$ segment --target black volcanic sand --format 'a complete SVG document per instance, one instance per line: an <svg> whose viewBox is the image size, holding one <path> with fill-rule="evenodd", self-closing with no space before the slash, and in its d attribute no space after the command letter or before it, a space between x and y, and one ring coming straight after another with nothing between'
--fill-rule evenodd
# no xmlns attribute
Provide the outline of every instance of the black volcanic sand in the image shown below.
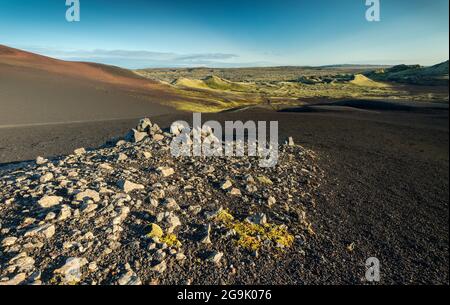
<svg viewBox="0 0 450 305"><path fill-rule="evenodd" d="M378 109L372 105L363 111L356 111L355 102L341 105L328 105L326 111L308 111L274 112L262 109L255 109L202 116L204 122L209 119L228 120L278 120L280 125L280 140L292 135L297 143L314 150L320 157L319 163L326 175L326 184L320 187L316 207L307 207L309 217L317 234L305 251L307 256L295 255L275 265L262 265L257 278L245 278L237 279L244 283L281 284L287 283L310 284L363 284L366 258L377 257L381 263L381 278L383 284L449 284L449 125L447 105L436 107L432 105L410 109L394 107L389 110L382 104ZM26 127L22 128L0 128L0 163L31 159L38 155L47 156L69 153L76 147L96 147L113 137L125 134L127 130L136 125L136 119L70 124ZM153 118L163 127L169 126L175 119L175 115L167 115ZM178 115L176 118L189 119L190 115ZM354 242L354 252L346 248ZM204 278L206 284L213 279ZM360 102L356 104L361 109Z"/></svg>

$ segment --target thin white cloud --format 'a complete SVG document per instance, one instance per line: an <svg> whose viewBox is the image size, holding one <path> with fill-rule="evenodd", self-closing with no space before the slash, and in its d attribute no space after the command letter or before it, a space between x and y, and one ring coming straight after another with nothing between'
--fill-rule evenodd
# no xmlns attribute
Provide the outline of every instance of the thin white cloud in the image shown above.
<svg viewBox="0 0 450 305"><path fill-rule="evenodd" d="M141 50L106 50L102 49L88 50L68 50L52 48L30 47L25 50L44 55L64 60L77 61L85 61L101 63L136 69L138 68L157 67L178 67L199 66L222 67L238 65L237 66L247 65L244 63L235 62L233 61L241 56L236 54L222 53L179 54L167 52L157 52ZM256 63L247 63L250 65Z"/></svg>

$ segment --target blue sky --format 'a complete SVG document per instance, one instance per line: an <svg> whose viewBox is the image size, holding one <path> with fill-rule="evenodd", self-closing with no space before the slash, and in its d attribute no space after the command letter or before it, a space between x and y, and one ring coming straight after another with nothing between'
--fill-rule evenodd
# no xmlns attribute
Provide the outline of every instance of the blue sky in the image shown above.
<svg viewBox="0 0 450 305"><path fill-rule="evenodd" d="M94 61L131 68L156 67L203 66L223 67L238 66L358 64L381 64L417 63L429 65L449 59L449 26L449 0L381 0L381 22L367 22L365 18L365 0L195 0L81 0L81 22L70 23L65 20L65 0L0 0L0 44L11 46L63 59Z"/></svg>

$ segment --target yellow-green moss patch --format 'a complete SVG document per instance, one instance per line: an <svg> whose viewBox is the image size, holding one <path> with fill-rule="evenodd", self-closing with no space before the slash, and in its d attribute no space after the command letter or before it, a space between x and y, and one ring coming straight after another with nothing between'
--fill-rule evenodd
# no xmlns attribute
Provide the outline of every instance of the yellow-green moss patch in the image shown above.
<svg viewBox="0 0 450 305"><path fill-rule="evenodd" d="M170 247L175 247L173 246L179 247L182 245L175 234L168 234L160 238L160 242L165 244Z"/></svg>
<svg viewBox="0 0 450 305"><path fill-rule="evenodd" d="M162 237L164 233L162 229L159 225L155 224L151 223L153 224L150 224L150 232L146 235L150 238L160 238Z"/></svg>
<svg viewBox="0 0 450 305"><path fill-rule="evenodd" d="M259 183L266 185L273 185L272 179L271 181L268 177L264 176L258 176L257 179Z"/></svg>
<svg viewBox="0 0 450 305"><path fill-rule="evenodd" d="M246 221L241 221L235 220L233 216L226 210L222 210L218 214L215 219L219 222L223 223L227 228L236 232L238 237L237 244L246 250L255 251L261 248L266 239L272 242L270 243L278 248L285 248L291 247L294 241L294 237L290 234L285 226L270 224L259 225Z"/></svg>

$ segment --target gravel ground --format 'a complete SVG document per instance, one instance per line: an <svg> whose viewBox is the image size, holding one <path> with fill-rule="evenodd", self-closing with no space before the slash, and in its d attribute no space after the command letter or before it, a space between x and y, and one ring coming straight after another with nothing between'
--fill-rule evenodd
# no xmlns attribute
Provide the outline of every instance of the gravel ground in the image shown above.
<svg viewBox="0 0 450 305"><path fill-rule="evenodd" d="M362 284L365 272L364 263L368 257L378 257L381 263L381 284L448 284L449 247L448 132L448 107L441 109L430 108L385 110L372 108L365 111L337 111L329 108L323 111L281 113L254 109L223 114L204 115L204 119L233 120L278 120L280 124L280 139L293 136L298 144L315 152L318 158L317 165L324 173L324 182L315 193L315 205L305 206L306 212L316 235L308 239L307 246L303 251L295 251L280 259L253 258L258 267L257 271L249 272L247 277L236 277L234 283L293 284ZM1 162L8 162L33 159L38 155L48 156L68 153L78 147L97 147L112 137L122 135L135 124L136 120L125 120L90 123L8 129L0 129L1 141ZM175 116L162 116L153 119L164 127L174 121ZM212 283L213 273L205 278L205 282Z"/></svg>

